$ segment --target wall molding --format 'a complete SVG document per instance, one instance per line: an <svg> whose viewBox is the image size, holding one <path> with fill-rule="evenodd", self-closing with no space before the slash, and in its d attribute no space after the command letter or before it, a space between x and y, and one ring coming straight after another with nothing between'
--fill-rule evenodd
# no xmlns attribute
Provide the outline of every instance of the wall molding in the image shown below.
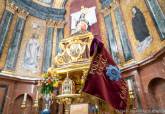
<svg viewBox="0 0 165 114"><path fill-rule="evenodd" d="M137 62L135 61L131 64L126 65L123 67L121 67L121 71L124 72L131 70L136 69L140 67L144 66L154 61L162 56L163 59L163 56L161 55L165 54L165 46L157 52L148 57L141 61Z"/></svg>
<svg viewBox="0 0 165 114"><path fill-rule="evenodd" d="M45 7L36 3L31 0L10 0L9 3L14 4L19 7L23 9L28 12L29 12L30 15L37 17L41 19L48 20L46 19L51 19L59 21L62 20L64 20L64 18L66 10L64 9L59 9L47 7Z"/></svg>

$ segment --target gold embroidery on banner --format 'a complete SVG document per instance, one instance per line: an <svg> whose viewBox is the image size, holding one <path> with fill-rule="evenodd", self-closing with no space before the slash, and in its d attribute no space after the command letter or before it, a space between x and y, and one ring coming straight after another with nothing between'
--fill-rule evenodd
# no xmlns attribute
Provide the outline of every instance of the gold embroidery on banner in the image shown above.
<svg viewBox="0 0 165 114"><path fill-rule="evenodd" d="M127 97L128 91L127 86L124 80L122 80L121 83L122 84L121 89L120 98L125 102L127 102Z"/></svg>
<svg viewBox="0 0 165 114"><path fill-rule="evenodd" d="M103 55L97 55L92 64L90 71L91 74L95 74L98 73L96 74L100 75L104 72L103 71L107 64L107 59L105 59L101 56Z"/></svg>

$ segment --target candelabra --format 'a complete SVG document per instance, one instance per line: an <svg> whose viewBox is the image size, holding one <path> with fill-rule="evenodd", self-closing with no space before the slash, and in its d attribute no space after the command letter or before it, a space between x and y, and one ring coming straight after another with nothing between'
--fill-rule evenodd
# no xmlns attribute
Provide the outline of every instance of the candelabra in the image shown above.
<svg viewBox="0 0 165 114"><path fill-rule="evenodd" d="M129 94L130 102L130 109L136 109L135 104L135 94L133 90L129 90Z"/></svg>

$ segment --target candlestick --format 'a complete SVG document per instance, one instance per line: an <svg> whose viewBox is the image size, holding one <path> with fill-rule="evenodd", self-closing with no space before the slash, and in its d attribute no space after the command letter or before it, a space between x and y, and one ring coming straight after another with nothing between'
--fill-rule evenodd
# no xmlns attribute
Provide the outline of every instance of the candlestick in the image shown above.
<svg viewBox="0 0 165 114"><path fill-rule="evenodd" d="M24 102L26 102L27 98L27 93L24 93L23 103Z"/></svg>
<svg viewBox="0 0 165 114"><path fill-rule="evenodd" d="M132 91L133 90L132 85L131 81L132 82L131 80L127 80L128 86L129 91Z"/></svg>
<svg viewBox="0 0 165 114"><path fill-rule="evenodd" d="M24 93L24 96L23 101L21 105L21 108L25 108L26 106L27 94L28 93Z"/></svg>
<svg viewBox="0 0 165 114"><path fill-rule="evenodd" d="M37 89L36 97L34 101L34 105L32 106L37 107L38 107L39 94L38 90Z"/></svg>

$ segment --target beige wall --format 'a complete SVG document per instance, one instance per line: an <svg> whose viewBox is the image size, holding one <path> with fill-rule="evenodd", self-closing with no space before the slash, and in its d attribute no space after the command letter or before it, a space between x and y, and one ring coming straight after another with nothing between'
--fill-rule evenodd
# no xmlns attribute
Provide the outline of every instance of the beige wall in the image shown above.
<svg viewBox="0 0 165 114"><path fill-rule="evenodd" d="M1 20L3 13L5 9L5 1L7 0L0 0L0 20Z"/></svg>

